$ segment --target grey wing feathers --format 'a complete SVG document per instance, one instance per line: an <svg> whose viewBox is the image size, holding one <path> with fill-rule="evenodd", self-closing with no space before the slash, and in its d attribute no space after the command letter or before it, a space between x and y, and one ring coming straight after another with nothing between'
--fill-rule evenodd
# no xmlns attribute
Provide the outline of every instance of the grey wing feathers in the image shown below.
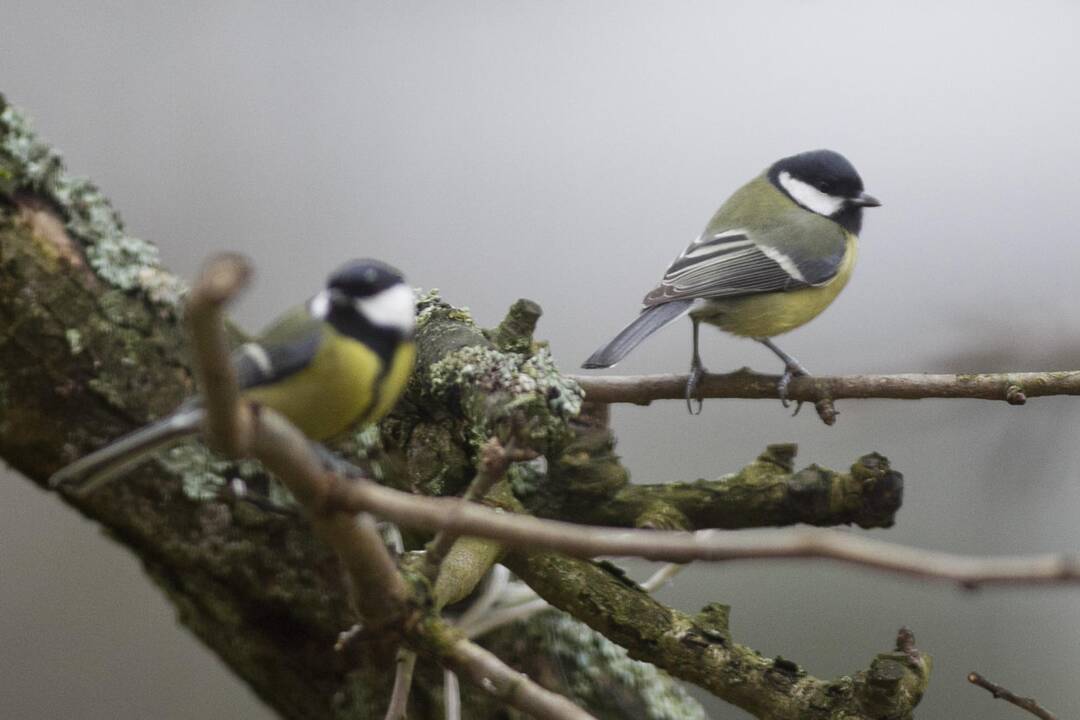
<svg viewBox="0 0 1080 720"><path fill-rule="evenodd" d="M232 362L240 387L245 389L274 382L301 370L307 366L318 350L322 337L320 327L313 327L309 332L282 343L268 343L250 342L239 347L232 355Z"/></svg>
<svg viewBox="0 0 1080 720"><path fill-rule="evenodd" d="M609 342L591 355L583 364L582 368L608 368L618 362L639 344L655 331L681 317L693 305L693 300L678 300L644 308L640 315Z"/></svg>
<svg viewBox="0 0 1080 720"><path fill-rule="evenodd" d="M201 408L192 404L183 406L176 412L152 424L133 432L106 446L83 457L54 474L49 481L51 488L72 482L79 482L78 494L88 494L142 461L152 454L196 433L202 421L203 413Z"/></svg>
<svg viewBox="0 0 1080 720"><path fill-rule="evenodd" d="M842 259L842 252L834 258L817 258L810 262L800 262L800 258L786 254L778 248L754 240L749 233L742 231L727 231L711 236L706 236L692 243L670 266L660 284L644 298L644 305L652 306L684 298L717 298L765 292L785 291L825 282L834 275Z"/></svg>

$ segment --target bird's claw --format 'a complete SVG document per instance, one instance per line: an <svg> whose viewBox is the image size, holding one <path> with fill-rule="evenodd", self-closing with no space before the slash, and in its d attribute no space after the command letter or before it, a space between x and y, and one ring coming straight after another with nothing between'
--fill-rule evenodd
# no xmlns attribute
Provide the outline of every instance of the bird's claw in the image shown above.
<svg viewBox="0 0 1080 720"><path fill-rule="evenodd" d="M686 386L685 396L688 412L692 415L700 415L703 408L703 399L695 395L701 380L706 373L705 368L698 362L692 364ZM696 401L696 411L694 406Z"/></svg>
<svg viewBox="0 0 1080 720"><path fill-rule="evenodd" d="M790 368L791 367L786 367L777 384L777 390L779 398L783 407L787 409L790 405L787 395L789 385L794 376Z"/></svg>
<svg viewBox="0 0 1080 720"><path fill-rule="evenodd" d="M792 380L796 377L809 375L801 366L790 365L785 365L785 369L777 384L777 390L779 398L784 408L790 407L791 402L788 398L788 389ZM792 416L797 415L801 409L804 401L798 400Z"/></svg>

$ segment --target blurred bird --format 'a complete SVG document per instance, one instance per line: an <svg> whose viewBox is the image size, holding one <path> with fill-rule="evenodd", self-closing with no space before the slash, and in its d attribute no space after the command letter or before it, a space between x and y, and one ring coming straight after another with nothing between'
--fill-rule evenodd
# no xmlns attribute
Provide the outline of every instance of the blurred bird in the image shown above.
<svg viewBox="0 0 1080 720"><path fill-rule="evenodd" d="M327 439L358 423L375 423L392 408L406 384L414 363L415 350L413 340L415 305L413 294L397 270L377 260L355 260L340 267L328 279L326 288L303 305L280 317L255 341L243 345L234 352L231 360L244 398L278 411L315 442ZM205 415L197 398L183 403L174 413L115 441L56 472L49 481L54 486L78 481L80 493L89 493L157 451L197 433Z"/></svg>
<svg viewBox="0 0 1080 720"><path fill-rule="evenodd" d="M803 325L821 313L845 286L854 267L863 208L880 206L880 201L864 191L863 181L850 162L832 150L815 150L783 158L735 192L718 210L702 233L672 262L659 285L645 296L641 315L586 360L583 368L612 367L655 331L688 313L693 326L693 353L686 395L688 410L705 370L699 355L698 341L699 325L704 321L734 335L753 338L766 346L786 365L777 389L786 407L788 385L794 376L809 374L796 360L776 346L770 338Z"/></svg>

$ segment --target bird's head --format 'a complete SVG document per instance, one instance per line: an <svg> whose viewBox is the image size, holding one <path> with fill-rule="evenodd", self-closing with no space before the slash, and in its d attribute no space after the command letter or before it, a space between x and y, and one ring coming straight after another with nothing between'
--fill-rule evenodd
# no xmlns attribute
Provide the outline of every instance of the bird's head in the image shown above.
<svg viewBox="0 0 1080 720"><path fill-rule="evenodd" d="M378 260L363 259L350 261L337 269L328 278L326 288L312 299L310 309L316 317L333 319L334 315L351 315L358 316L369 323L382 328L399 330L405 335L411 334L415 323L415 299L411 288L406 285L400 271Z"/></svg>
<svg viewBox="0 0 1080 720"><path fill-rule="evenodd" d="M797 204L810 211L833 219L856 234L861 224L862 208L881 206L880 201L865 191L862 179L851 163L839 153L829 150L816 150L801 153L779 160L772 165L766 173L770 182Z"/></svg>

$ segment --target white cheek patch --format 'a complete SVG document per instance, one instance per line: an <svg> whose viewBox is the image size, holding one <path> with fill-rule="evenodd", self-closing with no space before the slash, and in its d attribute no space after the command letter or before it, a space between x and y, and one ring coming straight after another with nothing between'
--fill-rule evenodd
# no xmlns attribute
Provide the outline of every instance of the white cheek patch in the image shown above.
<svg viewBox="0 0 1080 720"><path fill-rule="evenodd" d="M780 184L796 202L815 213L826 216L831 216L841 209L845 203L845 199L824 193L811 185L793 177L785 171L780 173L778 179Z"/></svg>
<svg viewBox="0 0 1080 720"><path fill-rule="evenodd" d="M329 313L331 303L328 291L325 290L320 292L311 299L309 303L309 311L313 318L325 319Z"/></svg>
<svg viewBox="0 0 1080 720"><path fill-rule="evenodd" d="M373 324L385 327L395 328L407 333L412 331L415 323L415 299L412 289L404 284L397 284L370 297L355 300L355 306L358 312L368 318Z"/></svg>

